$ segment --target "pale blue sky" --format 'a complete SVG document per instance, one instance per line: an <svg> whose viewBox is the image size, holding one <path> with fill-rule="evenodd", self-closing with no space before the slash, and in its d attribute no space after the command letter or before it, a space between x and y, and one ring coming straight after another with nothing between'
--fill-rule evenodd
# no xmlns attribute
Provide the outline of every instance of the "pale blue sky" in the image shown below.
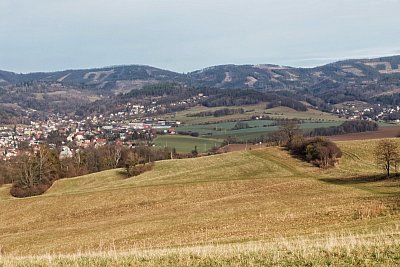
<svg viewBox="0 0 400 267"><path fill-rule="evenodd" d="M372 57L386 55L400 54L400 0L196 0L14 0L0 0L0 69L20 72L45 71L127 64L143 64L183 72L191 71L213 65L233 63L238 64L248 64L271 63L295 66L312 66L347 58Z"/></svg>

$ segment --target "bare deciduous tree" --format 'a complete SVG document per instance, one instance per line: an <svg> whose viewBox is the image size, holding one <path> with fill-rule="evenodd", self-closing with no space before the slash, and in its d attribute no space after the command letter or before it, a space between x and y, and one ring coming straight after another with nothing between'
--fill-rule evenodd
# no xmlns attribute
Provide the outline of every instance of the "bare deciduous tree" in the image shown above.
<svg viewBox="0 0 400 267"><path fill-rule="evenodd" d="M297 123L293 122L289 122L280 126L279 129L280 138L287 142L289 144L291 144L296 137L297 136L301 135L301 131Z"/></svg>
<svg viewBox="0 0 400 267"><path fill-rule="evenodd" d="M400 160L400 156L399 149L398 145L396 141L386 139L384 140L379 141L374 150L375 159L376 159L378 165L382 167L385 171L389 178L390 174L392 168L397 166L397 165Z"/></svg>

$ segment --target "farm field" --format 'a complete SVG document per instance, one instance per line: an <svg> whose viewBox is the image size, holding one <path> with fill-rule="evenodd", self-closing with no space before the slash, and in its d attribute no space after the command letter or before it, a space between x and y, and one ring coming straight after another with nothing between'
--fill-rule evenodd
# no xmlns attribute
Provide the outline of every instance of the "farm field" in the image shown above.
<svg viewBox="0 0 400 267"><path fill-rule="evenodd" d="M376 131L367 132L359 133L354 133L341 135L326 137L333 141L337 141L356 140L366 140L373 139L390 138L394 138L399 136L400 134L400 126L383 124L384 125L380 125L380 128Z"/></svg>
<svg viewBox="0 0 400 267"><path fill-rule="evenodd" d="M300 112L287 107L285 107L279 106L281 107L277 107L265 110L265 114L273 118L297 119L307 120L320 121L343 121L345 120L338 117L328 113L313 109L309 109L308 111L304 112Z"/></svg>
<svg viewBox="0 0 400 267"><path fill-rule="evenodd" d="M301 112L285 107L278 107L270 109L266 109L267 103L261 103L256 105L237 106L227 107L212 107L212 108L201 106L192 107L192 108L172 114L168 114L163 117L166 119L177 120L187 125L192 125L208 123L213 123L228 122L244 120L250 120L252 116L256 116L267 115L273 118L281 118L294 119L294 118L307 120L331 122L332 121L343 121L343 120L331 114L312 109L305 112ZM245 113L241 114L237 114L219 117L208 116L206 117L192 117L191 115L201 112L213 111L224 109L224 108L235 109L244 108Z"/></svg>
<svg viewBox="0 0 400 267"><path fill-rule="evenodd" d="M94 264L106 266L151 266L226 265L230 266L247 265L261 266L274 264L313 265L339 264L365 266L372 264L395 266L399 263L400 231L400 179L378 180L381 171L376 166L371 152L375 141L344 141L337 144L342 148L344 155L336 169L322 170L292 157L284 150L278 147L255 149L192 159L160 161L156 163L154 169L137 177L126 179L123 170L113 170L70 179L59 180L44 195L25 199L14 199L9 195L7 186L0 187L0 245L0 266L14 266L18 264L48 266L59 264L89 266Z"/></svg>
<svg viewBox="0 0 400 267"><path fill-rule="evenodd" d="M278 107L270 109L266 109L267 102L255 105L232 107L217 107L209 108L202 106L193 107L187 110L164 116L164 119L176 120L184 123L177 128L177 132L194 132L199 133L202 138L209 138L218 139L222 141L230 137L235 138L241 141L250 141L272 132L277 131L279 127L274 119L299 119L305 121L299 127L306 131L316 128L324 127L337 126L345 121L333 115L312 109L305 112L301 112L285 107ZM165 147L169 142L168 146L176 148L178 152L186 153L193 150L194 145L208 147L208 142L204 140L200 139L196 142L188 139L185 135L182 139L178 136L171 138L171 143L164 137L156 138L155 145ZM246 113L215 117L211 116L201 117L192 117L191 115L201 112L212 112L225 108L236 109L243 108ZM238 129L234 129L235 124L240 121L248 124L250 128ZM272 120L252 120L252 116L263 116L270 116Z"/></svg>
<svg viewBox="0 0 400 267"><path fill-rule="evenodd" d="M254 140L254 139L275 131L279 131L279 126L273 125L274 121L268 120L251 120L249 121L242 121L243 123L247 123L250 128L234 130L236 122L228 122L212 124L197 125L185 126L181 126L177 128L177 132L198 132L202 137L218 139L224 140L228 137L234 137L240 140ZM341 124L341 122L323 122L309 121L311 122L306 122L299 125L300 128L306 131L311 130L315 128L324 127L337 126Z"/></svg>
<svg viewBox="0 0 400 267"><path fill-rule="evenodd" d="M219 139L203 138L187 136L177 135L160 135L155 141L156 146L161 147L166 147L175 148L178 153L190 153L196 146L199 153L205 153L211 149L211 148L220 146L223 140Z"/></svg>

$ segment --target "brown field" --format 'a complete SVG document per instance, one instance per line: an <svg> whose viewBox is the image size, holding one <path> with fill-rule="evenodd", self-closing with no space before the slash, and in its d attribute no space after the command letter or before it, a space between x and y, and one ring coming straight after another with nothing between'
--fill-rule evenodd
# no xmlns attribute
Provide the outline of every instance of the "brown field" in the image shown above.
<svg viewBox="0 0 400 267"><path fill-rule="evenodd" d="M400 133L400 126L395 126L391 127L380 127L378 131L367 132L359 133L354 133L341 135L326 137L333 141L342 141L361 140L376 139L389 138L393 138L397 137Z"/></svg>
<svg viewBox="0 0 400 267"><path fill-rule="evenodd" d="M57 181L47 193L41 196L23 199L12 198L8 192L9 186L0 187L0 265L13 266L25 259L18 256L45 255L37 258L38 264L31 257L27 266L52 266L52 259L56 263L58 254L73 254L60 261L62 266L77 265L79 259L85 262L84 266L97 265L97 259L102 266L136 265L147 266L140 255L152 255L153 266L187 266L197 263L201 266L243 266L254 260L254 266L262 266L278 260L283 262L294 255L299 255L287 263L294 266L297 259L303 259L300 264L307 265L309 252L316 266L336 253L349 258L349 262L361 261L375 253L386 255L380 262L395 264L399 257L397 250L400 243L400 179L380 180L376 178L382 172L376 167L371 152L376 141L338 142L345 153L337 169L323 170L291 157L286 151L276 147L255 149L193 159L158 161L154 169L137 177L126 179L122 170L113 170L85 176ZM243 258L234 259L235 246L242 246ZM289 250L288 254L271 249L282 246ZM372 245L381 242L386 245L377 250ZM321 242L322 250L312 250ZM166 256L159 256L158 251L165 251ZM251 250L257 245L261 250ZM231 264L225 263L233 257ZM302 244L298 249L295 244Z"/></svg>

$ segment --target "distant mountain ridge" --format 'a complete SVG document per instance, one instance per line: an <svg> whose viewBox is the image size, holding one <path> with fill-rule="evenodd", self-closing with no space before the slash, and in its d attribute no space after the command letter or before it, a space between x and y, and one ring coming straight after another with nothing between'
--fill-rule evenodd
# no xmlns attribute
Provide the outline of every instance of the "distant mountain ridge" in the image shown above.
<svg viewBox="0 0 400 267"><path fill-rule="evenodd" d="M180 80L182 75L177 73L148 66L134 65L128 66L117 66L101 68L70 70L51 72L43 72L23 74L18 74L4 71L0 71L0 82L6 83L10 85L26 82L38 81L63 83L73 85L77 85L94 86L99 88L108 87L114 87L118 86L118 82L131 81L161 81Z"/></svg>
<svg viewBox="0 0 400 267"><path fill-rule="evenodd" d="M164 103L176 103L198 95L200 93L207 93L207 103L201 103L207 106L249 105L262 101L274 106L284 105L301 110L306 108L304 103L322 111L333 112L335 105L355 101L391 106L400 106L400 56L384 57L385 58L345 60L313 68L298 68L268 64L254 65L223 65L210 67L184 74L143 65L116 66L101 68L19 74L0 70L0 123L25 123L29 121L25 115L30 113L30 119L39 116L44 119L47 114L78 114L82 116L114 109L119 105L130 101L144 103L153 103L155 99Z"/></svg>
<svg viewBox="0 0 400 267"><path fill-rule="evenodd" d="M252 88L262 90L269 90L317 88L323 85L334 87L339 83L352 84L369 83L384 79L393 78L400 79L400 56L393 56L373 59L362 59L346 60L312 68L297 68L267 64L253 65L223 65L210 67L184 74L143 65L114 66L102 68L57 71L53 72L42 72L23 74L17 74L12 72L0 71L0 86L14 85L25 82L39 81L61 83L99 88L107 88L111 90L124 89L136 89L147 83L154 83L172 81L195 87L236 88Z"/></svg>
<svg viewBox="0 0 400 267"><path fill-rule="evenodd" d="M37 82L42 83L45 91L57 85L65 86L81 91L88 90L97 95L124 93L142 88L148 84L172 82L185 86L199 88L244 89L253 89L264 92L276 92L291 97L295 95L298 100L306 96L311 103L323 102L329 104L333 104L356 100L374 103L378 101L395 104L400 101L400 56L394 56L371 59L362 59L344 60L313 68L296 68L269 64L253 65L223 65L210 67L184 74L143 65L116 66L101 68L20 74L0 70L0 86L4 89L15 87L19 87L25 83ZM395 103L390 99L390 95L396 95Z"/></svg>

